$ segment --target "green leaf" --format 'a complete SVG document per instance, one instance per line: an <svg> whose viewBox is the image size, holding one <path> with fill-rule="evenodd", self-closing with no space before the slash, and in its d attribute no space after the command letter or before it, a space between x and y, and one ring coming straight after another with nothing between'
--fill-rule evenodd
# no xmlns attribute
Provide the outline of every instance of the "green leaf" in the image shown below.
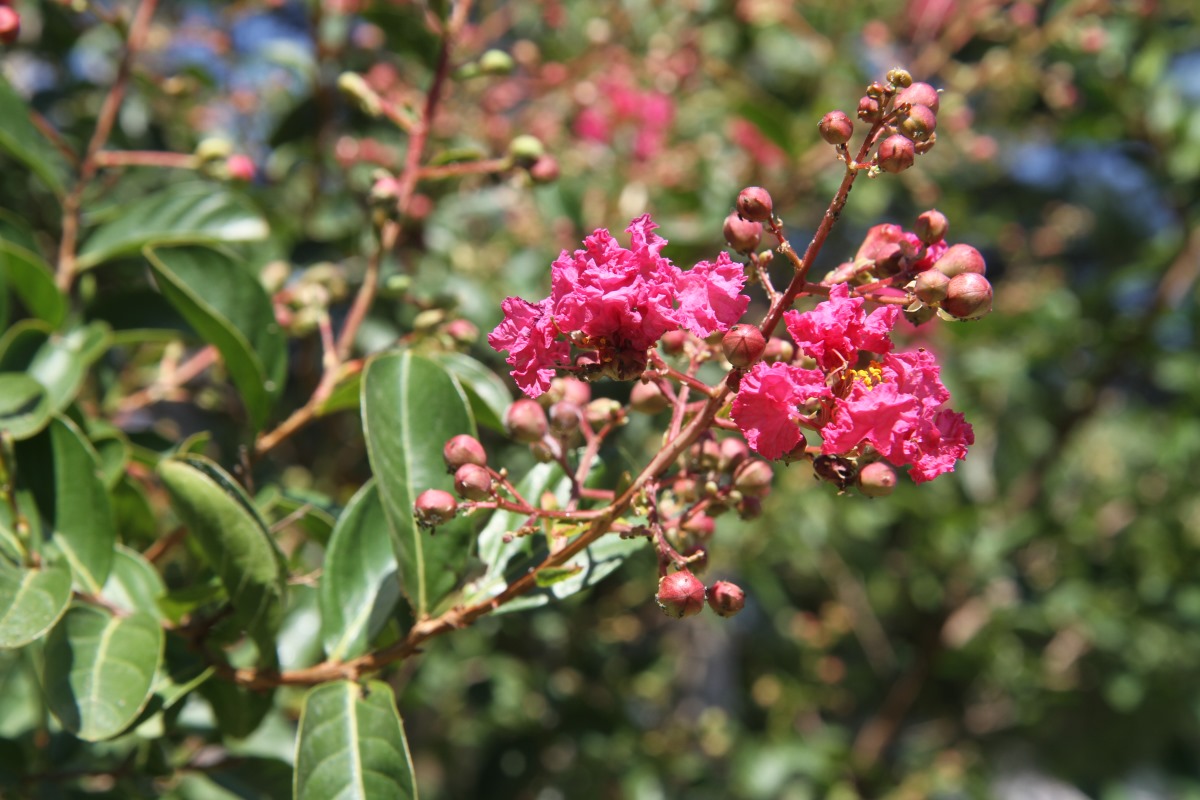
<svg viewBox="0 0 1200 800"><path fill-rule="evenodd" d="M74 401L92 364L109 348L110 334L107 324L95 322L61 335L53 333L38 350L27 368L27 373L46 387L52 410L56 413L64 410Z"/></svg>
<svg viewBox="0 0 1200 800"><path fill-rule="evenodd" d="M99 226L83 244L77 260L78 269L84 270L116 257L138 253L147 245L205 244L210 245L260 240L268 237L269 229L264 218L245 198L226 189L207 184L183 184L169 187L128 205L111 221Z"/></svg>
<svg viewBox="0 0 1200 800"><path fill-rule="evenodd" d="M406 351L381 355L368 363L362 385L363 424L370 462L393 537L404 590L418 617L425 617L439 600L452 591L469 555L471 526L468 519L460 518L438 527L434 533L418 528L413 517L413 503L417 495L429 488L452 489L452 479L446 472L441 453L446 440L460 433L476 433L466 398L454 378L436 363Z"/></svg>
<svg viewBox="0 0 1200 800"><path fill-rule="evenodd" d="M50 635L45 648L44 683L49 708L66 730L87 741L96 741L117 736L137 718L150 697L153 681L163 654L163 630L152 616L140 612L120 618L94 606L76 606L69 611Z"/></svg>
<svg viewBox="0 0 1200 800"><path fill-rule="evenodd" d="M206 248L188 247L184 248L147 248L146 253L163 294L205 341L214 345L220 352L257 428L264 424L275 400L283 389L287 366L285 338L276 321L270 299L259 282L228 254Z"/></svg>
<svg viewBox="0 0 1200 800"><path fill-rule="evenodd" d="M27 568L22 570L0 560L0 648L17 648L39 638L53 626L67 609L71 595L71 573L65 566L57 565L42 569Z"/></svg>
<svg viewBox="0 0 1200 800"><path fill-rule="evenodd" d="M40 383L24 374L15 372L0 373L0 429L6 430L18 441L34 436L46 426L52 414L49 397L45 389Z"/></svg>
<svg viewBox="0 0 1200 800"><path fill-rule="evenodd" d="M478 537L479 556L486 566L485 574L465 587L463 602L473 604L498 596L509 583L523 576L549 556L545 535L541 532L520 537L508 536L527 520L524 515L499 511L494 513ZM538 575L536 589L496 609L498 613L534 608L573 595L595 584L619 567L630 554L644 546L642 538L625 540L613 535L606 535L560 567L551 568ZM565 501L570 484L556 464L542 464L534 467L517 487L524 497L538 497L549 490Z"/></svg>
<svg viewBox="0 0 1200 800"><path fill-rule="evenodd" d="M240 487L214 463L197 456L185 456L178 459L165 459L159 464L158 472L168 493L172 507L194 537L227 591L233 610L233 623L251 633L258 644L262 658L270 660L274 657L274 636L282 621L286 576L281 556L262 521Z"/></svg>
<svg viewBox="0 0 1200 800"><path fill-rule="evenodd" d="M332 391L318 406L316 410L317 416L323 416L352 408L357 409L360 403L362 372L361 368L356 370L348 370L343 367L343 374L339 375Z"/></svg>
<svg viewBox="0 0 1200 800"><path fill-rule="evenodd" d="M0 118L5 122L0 127L0 147L22 162L59 196L63 195L68 166L64 157L53 144L44 137L33 124L27 104L4 78L0 75Z"/></svg>
<svg viewBox="0 0 1200 800"><path fill-rule="evenodd" d="M347 681L338 681L315 686L306 696L301 716L296 752L294 794L296 800L386 800L417 799L417 791L411 758L392 690L385 682L371 681L363 685Z"/></svg>
<svg viewBox="0 0 1200 800"><path fill-rule="evenodd" d="M56 327L62 323L66 312L66 300L57 287L50 266L36 253L4 236L5 231L0 228L0 269L8 285L15 291L30 314L45 321L52 327Z"/></svg>
<svg viewBox="0 0 1200 800"><path fill-rule="evenodd" d="M466 392L473 412L479 424L499 432L505 433L504 416L513 400L506 383L495 372L479 361L465 354L454 352L437 353L437 359L449 372L455 376Z"/></svg>
<svg viewBox="0 0 1200 800"><path fill-rule="evenodd" d="M166 587L156 569L140 554L122 545L117 545L111 571L101 596L115 607L125 611L143 611L159 619L165 617L157 602L166 594Z"/></svg>
<svg viewBox="0 0 1200 800"><path fill-rule="evenodd" d="M372 639L389 619L399 597L397 565L387 520L373 480L358 491L340 516L326 551L323 573L318 588L323 643L329 659L344 660L363 654Z"/></svg>

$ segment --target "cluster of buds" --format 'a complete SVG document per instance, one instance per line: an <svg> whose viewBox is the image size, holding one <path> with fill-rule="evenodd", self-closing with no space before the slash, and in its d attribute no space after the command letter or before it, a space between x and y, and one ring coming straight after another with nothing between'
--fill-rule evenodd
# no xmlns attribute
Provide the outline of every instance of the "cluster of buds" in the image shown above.
<svg viewBox="0 0 1200 800"><path fill-rule="evenodd" d="M217 180L247 182L251 181L256 177L257 171L253 160L247 155L233 152L233 142L221 137L203 139L197 146L194 152L195 166L202 173Z"/></svg>
<svg viewBox="0 0 1200 800"><path fill-rule="evenodd" d="M871 82L857 107L857 118L871 126L870 143L878 142L875 157L868 166L891 173L898 173L912 167L916 156L928 152L935 144L939 96L937 90L927 83L914 82L908 71L896 68L888 72L885 83ZM847 144L853 136L854 123L846 113L836 110L828 113L818 122L818 130L825 141L835 146L846 160L850 159Z"/></svg>
<svg viewBox="0 0 1200 800"><path fill-rule="evenodd" d="M714 612L723 617L733 617L745 607L745 593L739 586L727 581L717 581L707 588L690 570L683 569L661 577L655 598L662 611L669 616L677 619L695 615L702 610L706 602Z"/></svg>
<svg viewBox="0 0 1200 800"><path fill-rule="evenodd" d="M19 13L11 6L11 0L0 0L0 43L13 45L18 39L20 32L21 21Z"/></svg>
<svg viewBox="0 0 1200 800"><path fill-rule="evenodd" d="M292 270L290 265L282 261L267 263L259 279L273 296L274 309L277 322L292 336L306 336L328 321L330 306L345 299L349 293L349 287L344 273L340 266L329 262L315 264L303 270L295 279L291 278Z"/></svg>

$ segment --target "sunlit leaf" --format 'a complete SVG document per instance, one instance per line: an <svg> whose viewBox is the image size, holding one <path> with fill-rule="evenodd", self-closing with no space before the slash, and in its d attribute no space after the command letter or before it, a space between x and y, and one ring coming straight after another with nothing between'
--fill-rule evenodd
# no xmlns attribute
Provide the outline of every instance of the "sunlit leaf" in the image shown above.
<svg viewBox="0 0 1200 800"><path fill-rule="evenodd" d="M58 195L63 195L68 166L66 160L56 147L37 130L30 118L30 111L25 101L14 90L7 80L0 76L0 121L0 147L24 164Z"/></svg>
<svg viewBox="0 0 1200 800"><path fill-rule="evenodd" d="M17 568L0 559L0 648L13 648L20 647L40 637L54 625L67 608L71 594L71 573L65 566L59 565L42 568Z"/></svg>

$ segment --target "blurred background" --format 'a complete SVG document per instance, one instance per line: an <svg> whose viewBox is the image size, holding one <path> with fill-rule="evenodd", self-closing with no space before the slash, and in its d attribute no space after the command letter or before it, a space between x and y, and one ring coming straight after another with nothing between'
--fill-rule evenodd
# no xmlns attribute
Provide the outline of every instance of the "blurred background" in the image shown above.
<svg viewBox="0 0 1200 800"><path fill-rule="evenodd" d="M738 618L667 619L654 604L655 558L635 557L591 592L552 607L491 618L441 639L393 674L424 798L612 798L1200 798L1200 478L1200 353L1196 349L1200 227L1200 20L1193 0L817 2L688 0L683 2L480 2L457 58L465 65L492 47L512 55L508 76L458 74L437 123L433 153L500 155L516 134L536 135L560 164L558 180L534 186L525 174L428 182L360 345L379 350L412 331L418 312L441 309L490 331L503 296L545 297L551 259L598 226L618 230L650 211L680 266L722 250L721 223L743 185L768 187L795 243L807 242L842 175L831 148L817 138L816 120L835 107L852 114L866 84L897 64L943 90L936 147L905 174L860 181L816 268L818 275L851 256L871 224L912 222L930 207L950 217L950 239L984 251L996 309L981 322L928 324L909 335L937 353L956 408L974 425L977 442L956 473L880 500L836 495L803 464L780 470L761 519L719 518L705 581L721 576L745 587L749 605ZM191 152L202 138L225 136L257 166L246 192L272 220L272 236L254 255L260 265L284 261L296 275L330 266L361 274L374 169L399 169L407 140L399 130L359 113L334 88L342 70L360 71L375 91L399 104L419 100L436 46L419 4L380 1L179 3L164 4L114 136L114 146ZM109 28L56 3L22 3L22 44L0 56L4 75L69 137L85 139L98 102L113 78L119 41ZM343 504L368 472L352 412L323 421L279 449L272 463L288 486ZM288 403L301 405L320 375L320 342L311 331L295 331ZM643 464L657 448L659 421L643 419L627 428L608 458L614 473ZM292 730L279 721L236 745L247 758L291 755ZM53 208L25 175L0 170L2 205ZM147 281L138 265L88 276L100 317L106 282ZM484 444L517 474L531 463L527 453L489 432ZM176 423L233 440L228 419L216 414ZM159 170L129 177L126 192L165 181ZM500 370L503 361L480 340L470 352ZM594 391L619 397L628 387L601 383Z"/></svg>

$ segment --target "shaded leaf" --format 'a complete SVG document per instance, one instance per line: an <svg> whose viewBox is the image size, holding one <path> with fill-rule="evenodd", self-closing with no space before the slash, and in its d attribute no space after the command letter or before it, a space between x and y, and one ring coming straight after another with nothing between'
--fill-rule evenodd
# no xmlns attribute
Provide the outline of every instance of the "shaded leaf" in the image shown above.
<svg viewBox="0 0 1200 800"><path fill-rule="evenodd" d="M56 147L41 134L31 121L29 109L25 101L12 87L7 80L0 76L0 118L4 121L0 128L0 147L24 164L58 195L63 195L68 166L66 160Z"/></svg>
<svg viewBox="0 0 1200 800"><path fill-rule="evenodd" d="M157 469L169 496L172 507L194 537L225 588L233 608L233 624L250 632L258 644L263 659L274 659L274 636L282 622L285 574L280 554L249 500L233 480L213 463L196 455L164 460Z"/></svg>
<svg viewBox="0 0 1200 800"><path fill-rule="evenodd" d="M402 579L401 584L418 617L427 615L437 602L452 591L470 553L470 521L462 517L437 528L433 533L419 529L413 517L413 501L420 492L430 488L453 489L441 455L445 441L456 434L476 432L465 396L453 377L436 363L405 351L381 355L369 363L362 384L363 423L369 456L380 497L390 525Z"/></svg>
<svg viewBox="0 0 1200 800"><path fill-rule="evenodd" d="M455 376L466 392L476 419L479 424L502 433L505 433L504 416L513 400L506 383L495 372L479 361L465 354L454 352L437 353L437 360L450 372Z"/></svg>
<svg viewBox="0 0 1200 800"><path fill-rule="evenodd" d="M260 240L267 237L269 230L265 218L244 198L227 189L207 184L183 184L169 187L128 205L112 220L98 227L84 242L77 260L78 269L84 270L115 257L137 253L147 245L204 244L210 245Z"/></svg>
<svg viewBox="0 0 1200 800"><path fill-rule="evenodd" d="M16 441L29 438L43 429L52 415L49 398L45 389L40 383L24 374L16 372L0 372L0 429L7 430Z"/></svg>
<svg viewBox="0 0 1200 800"><path fill-rule="evenodd" d="M142 611L161 619L164 615L158 604L166 592L166 587L156 569L140 554L122 545L117 545L111 571L102 591L102 597L114 606L125 611Z"/></svg>
<svg viewBox="0 0 1200 800"><path fill-rule="evenodd" d="M391 687L381 681L370 681L363 686L346 680L319 685L308 692L302 712L296 750L294 796L298 800L325 800L332 797L350 800L394 800L418 797L411 758Z"/></svg>
<svg viewBox="0 0 1200 800"><path fill-rule="evenodd" d="M52 410L56 413L65 410L75 399L92 364L109 348L110 334L107 324L95 322L63 334L52 334L38 350L27 367L28 374L46 387Z"/></svg>
<svg viewBox="0 0 1200 800"><path fill-rule="evenodd" d="M29 313L55 327L62 323L66 312L66 300L57 287L50 266L35 252L3 236L4 231L0 230L0 269L6 280L7 285L14 290Z"/></svg>
<svg viewBox="0 0 1200 800"><path fill-rule="evenodd" d="M39 638L54 625L66 610L71 597L71 573L65 566L57 565L42 569L18 568L0 560L0 648L17 648Z"/></svg>
<svg viewBox="0 0 1200 800"><path fill-rule="evenodd" d="M343 660L364 654L371 640L389 619L400 594L395 555L386 517L373 480L358 491L344 510L330 539L325 558L324 569L318 589L323 644L328 658Z"/></svg>
<svg viewBox="0 0 1200 800"><path fill-rule="evenodd" d="M119 734L135 720L151 696L151 688L163 653L163 630L152 616L140 612L120 618L94 606L76 606L69 611L50 635L45 648L44 684L49 708L65 729L88 741L107 739Z"/></svg>
<svg viewBox="0 0 1200 800"><path fill-rule="evenodd" d="M275 399L282 390L287 368L285 338L276 321L270 299L259 282L228 254L201 247L147 249L146 253L163 294L204 340L218 349L244 401L254 426L260 427L265 423Z"/></svg>

